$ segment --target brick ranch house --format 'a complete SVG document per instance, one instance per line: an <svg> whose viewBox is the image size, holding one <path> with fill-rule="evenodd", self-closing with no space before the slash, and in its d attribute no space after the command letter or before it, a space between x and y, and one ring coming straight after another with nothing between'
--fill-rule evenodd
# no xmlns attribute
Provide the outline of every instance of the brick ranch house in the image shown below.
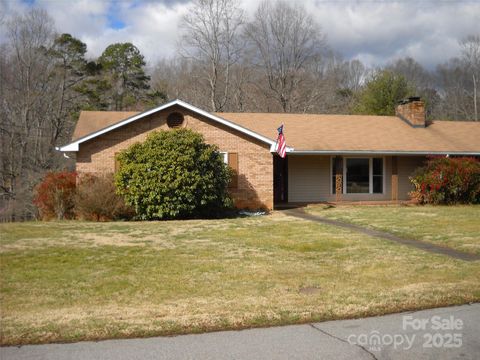
<svg viewBox="0 0 480 360"><path fill-rule="evenodd" d="M76 154L76 170L80 173L106 174L115 172L116 167L115 154L134 143L143 141L150 132L180 127L189 128L204 135L206 142L217 145L225 160L237 172L230 191L238 208L262 208L272 209L281 203L300 203L354 201L390 201L407 200L411 186L409 178L413 171L423 163L428 155L461 156L480 156L480 123L440 121L426 122L424 104L419 98L410 98L398 105L395 116L376 116L256 113L210 113L180 100L173 101L142 113L87 111L81 112L71 143L56 149L70 155ZM275 154L277 127L283 123L287 146L287 155L284 160Z"/></svg>

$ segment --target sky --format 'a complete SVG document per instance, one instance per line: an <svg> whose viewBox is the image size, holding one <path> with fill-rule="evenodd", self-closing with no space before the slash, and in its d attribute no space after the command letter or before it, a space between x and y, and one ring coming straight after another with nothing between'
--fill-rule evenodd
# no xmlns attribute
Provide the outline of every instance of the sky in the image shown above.
<svg viewBox="0 0 480 360"><path fill-rule="evenodd" d="M432 69L438 64L446 62L451 57L458 56L460 51L458 41L470 34L480 34L480 0L314 0L298 0L319 24L326 35L329 46L347 59L358 59L370 66L380 66L399 58L409 56L414 58L427 68ZM45 0L0 0L0 41L4 40L5 34L4 24L15 13L22 13L32 7L45 8L55 21L57 30L62 33L69 33L86 43L89 57L98 57L109 44L117 42L131 42L138 47L150 65L162 58L175 56L178 39L178 25L183 15L187 13L191 4L191 0ZM239 0L248 17L252 16L259 4L259 0Z"/></svg>

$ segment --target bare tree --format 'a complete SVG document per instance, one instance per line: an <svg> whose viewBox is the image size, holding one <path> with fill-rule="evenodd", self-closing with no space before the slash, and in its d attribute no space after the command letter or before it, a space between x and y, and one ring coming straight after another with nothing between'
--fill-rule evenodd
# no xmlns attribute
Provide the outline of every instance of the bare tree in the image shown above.
<svg viewBox="0 0 480 360"><path fill-rule="evenodd" d="M256 51L257 65L263 69L267 83L266 96L274 98L280 104L282 111L287 112L295 110L292 106L295 101L295 93L304 78L306 65L319 56L325 45L325 40L319 27L303 7L296 5L291 5L283 1L273 3L266 1L260 5L255 14L253 21L249 23L246 29L246 34Z"/></svg>
<svg viewBox="0 0 480 360"><path fill-rule="evenodd" d="M480 79L480 35L470 35L463 39L460 43L462 51L462 59L467 69L471 74L472 82L473 93L472 94L474 110L474 120L477 121L479 120L478 115L478 92L477 90Z"/></svg>
<svg viewBox="0 0 480 360"><path fill-rule="evenodd" d="M74 118L80 108L79 95L73 88L83 79L85 63L84 56L86 49L85 44L67 34L57 37L55 34L53 21L44 10L32 9L25 14L13 16L7 24L8 40L2 47L0 55L0 155L0 215L7 213L14 219L29 218L34 212L32 205L32 189L46 171L56 169L67 165L64 158L53 148L60 141L65 141L70 134L74 124Z"/></svg>
<svg viewBox="0 0 480 360"><path fill-rule="evenodd" d="M392 71L405 77L408 82L410 86L420 89L432 87L432 80L431 76L427 70L419 63L414 59L410 57L405 57L397 60L386 66L387 69Z"/></svg>
<svg viewBox="0 0 480 360"><path fill-rule="evenodd" d="M212 111L224 111L229 102L231 94L231 68L238 61L243 46L239 35L244 19L244 12L239 6L236 0L196 0L188 14L184 16L181 26L183 33L180 45L180 49L182 56L192 59L201 66L202 74L208 85L210 106Z"/></svg>
<svg viewBox="0 0 480 360"><path fill-rule="evenodd" d="M349 61L345 61L341 67L343 70L343 77L341 81L342 88L351 90L353 92L357 92L361 87L365 81L366 77L368 76L369 70L359 59L354 59Z"/></svg>
<svg viewBox="0 0 480 360"><path fill-rule="evenodd" d="M211 102L204 79L202 75L203 68L194 60L181 57L170 59L163 59L157 62L151 74L151 85L153 90L163 92L169 100L179 98L202 108L210 108Z"/></svg>
<svg viewBox="0 0 480 360"><path fill-rule="evenodd" d="M386 66L386 69L403 76L407 80L408 84L414 91L415 95L420 96L426 101L426 113L429 118L433 118L442 117L441 112L441 99L436 86L434 74L426 69L414 59L410 57L407 57L398 59Z"/></svg>
<svg viewBox="0 0 480 360"><path fill-rule="evenodd" d="M450 59L447 63L437 66L436 77L438 85L438 90L441 95L442 99L439 105L440 110L439 113L444 118L460 120L479 120L478 109L478 90L480 74L480 35L471 35L459 42L461 47L461 56Z"/></svg>
<svg viewBox="0 0 480 360"><path fill-rule="evenodd" d="M52 68L45 55L44 49L51 46L54 35L53 23L44 10L33 9L22 16L14 16L7 24L7 29L9 44L5 47L4 70L1 74L2 91L4 95L1 107L1 118L0 123L2 134L1 146L2 150L2 166L1 170L3 198L8 200L10 207L18 201L22 193L26 192L31 177L25 174L38 166L37 160L41 160L42 139L46 136L46 123L49 104L48 98L51 88L47 85Z"/></svg>

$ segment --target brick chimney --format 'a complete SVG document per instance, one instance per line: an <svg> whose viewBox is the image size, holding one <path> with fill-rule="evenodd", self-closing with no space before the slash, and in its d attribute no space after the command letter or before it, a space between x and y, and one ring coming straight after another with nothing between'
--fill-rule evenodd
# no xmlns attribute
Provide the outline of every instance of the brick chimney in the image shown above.
<svg viewBox="0 0 480 360"><path fill-rule="evenodd" d="M401 101L400 101L396 108L395 115L408 123L413 127L426 127L425 110L425 105L424 101L419 98L421 97L410 97Z"/></svg>

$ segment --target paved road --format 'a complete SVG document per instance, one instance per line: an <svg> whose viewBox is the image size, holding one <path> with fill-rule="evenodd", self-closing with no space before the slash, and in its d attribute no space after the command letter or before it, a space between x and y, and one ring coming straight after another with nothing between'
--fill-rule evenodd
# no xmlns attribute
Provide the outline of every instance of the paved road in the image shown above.
<svg viewBox="0 0 480 360"><path fill-rule="evenodd" d="M58 344L0 348L0 360L52 359L97 359L112 360L135 359L321 359L474 359L480 359L480 304L468 305L354 320L335 321L302 325L191 335L142 339L112 340L97 342L84 342L72 344ZM443 330L436 327L442 326Z"/></svg>

